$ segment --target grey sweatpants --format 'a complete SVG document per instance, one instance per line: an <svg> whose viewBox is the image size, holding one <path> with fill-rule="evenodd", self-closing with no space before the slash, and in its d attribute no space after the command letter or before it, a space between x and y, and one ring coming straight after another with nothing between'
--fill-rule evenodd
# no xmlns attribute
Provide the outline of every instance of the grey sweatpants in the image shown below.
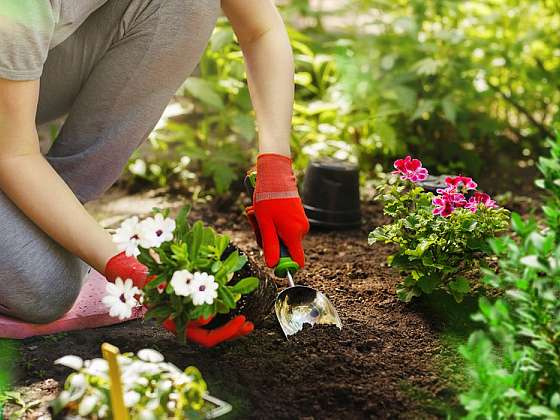
<svg viewBox="0 0 560 420"><path fill-rule="evenodd" d="M40 124L68 115L59 135L47 155L48 160L83 203L100 196L117 180L130 155L146 138L157 122L169 100L195 67L207 43L220 10L220 0L111 0L92 14L74 34L50 52L42 74L37 120ZM71 308L78 295L88 267L49 238L19 211L0 190L0 313L36 323L46 323L59 318Z"/></svg>

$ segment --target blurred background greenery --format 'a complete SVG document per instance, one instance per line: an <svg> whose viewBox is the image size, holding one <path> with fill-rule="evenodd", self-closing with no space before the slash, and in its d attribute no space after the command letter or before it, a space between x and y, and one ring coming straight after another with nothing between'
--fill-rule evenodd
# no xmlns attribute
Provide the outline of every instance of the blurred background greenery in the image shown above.
<svg viewBox="0 0 560 420"><path fill-rule="evenodd" d="M545 138L552 137L560 96L560 3L556 0L468 0L283 0L279 5L289 30L296 61L296 101L293 122L293 148L295 167L301 173L311 158L329 156L358 162L365 180L396 157L411 153L422 159L431 172L467 174L478 178L488 190L515 191L532 180L535 157L541 153ZM220 195L240 187L239 180L256 156L256 133L240 50L228 22L221 19L195 76L188 79L144 148L131 159L128 171L133 184L164 186L191 192L195 189Z"/></svg>

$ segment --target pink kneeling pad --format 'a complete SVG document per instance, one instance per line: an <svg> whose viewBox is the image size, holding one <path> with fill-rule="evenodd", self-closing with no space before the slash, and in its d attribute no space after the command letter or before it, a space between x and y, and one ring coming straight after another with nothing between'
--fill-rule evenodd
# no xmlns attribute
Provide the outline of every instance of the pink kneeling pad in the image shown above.
<svg viewBox="0 0 560 420"><path fill-rule="evenodd" d="M34 324L21 321L13 318L5 317L0 315L0 338L22 339L34 336L46 335L60 332L85 329L112 325L142 317L146 311L142 307L134 309L131 317L122 321L117 318L109 316L108 308L101 302L106 293L105 289L107 282L104 276L92 270L85 280L85 283L76 302L72 308L63 318L48 324Z"/></svg>

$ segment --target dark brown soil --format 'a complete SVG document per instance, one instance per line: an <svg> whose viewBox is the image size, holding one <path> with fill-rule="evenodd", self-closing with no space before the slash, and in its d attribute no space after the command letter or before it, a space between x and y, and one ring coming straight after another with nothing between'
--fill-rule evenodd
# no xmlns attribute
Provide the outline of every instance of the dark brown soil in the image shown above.
<svg viewBox="0 0 560 420"><path fill-rule="evenodd" d="M52 365L55 359L66 354L75 354L85 358L99 357L101 343L106 341L120 347L121 351L134 351L147 347L159 349L171 361L181 367L196 365L203 373L213 394L233 404L234 412L231 418L280 419L327 419L404 418L413 419L445 417L445 403L457 403L453 385L443 378L437 361L446 350L438 337L440 326L437 322L428 320L418 307L404 304L397 300L394 291L398 278L386 265L385 261L390 249L382 245L367 246L367 233L381 221L380 208L369 202L364 207L364 227L358 230L334 232L311 232L305 240L307 265L296 277L296 282L317 288L327 294L337 308L344 324L343 330L322 326L307 329L286 341L273 316L268 317L251 336L207 350L192 345L180 346L174 337L151 322L132 322L117 326L30 339L21 342L16 385L29 386L23 390L28 399L51 399L56 391L55 381L60 382L69 373L67 369ZM238 206L223 213L202 212L196 205L193 217L201 217L223 232L229 232L237 245L257 261L261 260L248 225ZM99 213L113 221L119 218L105 208ZM41 409L28 416L36 419Z"/></svg>

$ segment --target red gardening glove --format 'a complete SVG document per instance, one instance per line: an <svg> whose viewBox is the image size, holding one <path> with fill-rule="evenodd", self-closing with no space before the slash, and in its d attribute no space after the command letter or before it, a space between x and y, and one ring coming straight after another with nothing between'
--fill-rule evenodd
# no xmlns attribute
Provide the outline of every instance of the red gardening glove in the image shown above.
<svg viewBox="0 0 560 420"><path fill-rule="evenodd" d="M105 271L105 275L108 281L114 282L118 276L123 280L132 279L134 285L142 290L151 278L148 278L148 268L139 262L135 257L126 255L125 252L121 252L109 260L106 265Z"/></svg>
<svg viewBox="0 0 560 420"><path fill-rule="evenodd" d="M253 229L256 239L258 246L262 248L262 239L259 228L255 212L254 206L250 206L245 208L245 212L248 219Z"/></svg>
<svg viewBox="0 0 560 420"><path fill-rule="evenodd" d="M202 328L212 321L213 317L206 319L202 317L195 321L191 321L187 325L185 333L187 339L206 348L211 348L225 341L229 341L247 335L253 331L254 327L253 323L246 320L245 316L239 315L221 326L211 330ZM169 319L162 324L165 329L177 335L175 322Z"/></svg>
<svg viewBox="0 0 560 420"><path fill-rule="evenodd" d="M298 192L295 178L292 171L291 159L285 156L276 154L260 154L257 159L257 173L256 186L253 199L253 206L263 244L265 260L268 267L275 267L278 263L280 256L279 237L287 247L293 260L298 263L300 267L304 267L304 253L302 245L303 238L309 229L309 223L303 209Z"/></svg>

